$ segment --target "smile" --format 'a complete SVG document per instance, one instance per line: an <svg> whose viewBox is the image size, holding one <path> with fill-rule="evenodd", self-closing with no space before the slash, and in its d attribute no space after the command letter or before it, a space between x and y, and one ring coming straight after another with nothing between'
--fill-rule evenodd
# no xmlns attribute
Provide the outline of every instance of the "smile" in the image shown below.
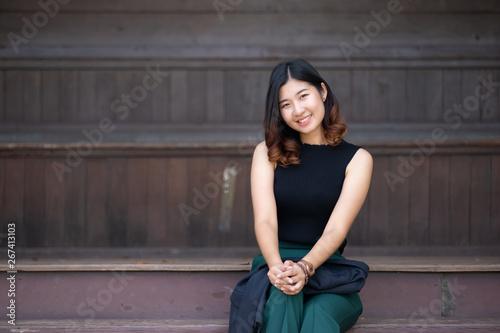
<svg viewBox="0 0 500 333"><path fill-rule="evenodd" d="M313 115L309 115L309 116L303 119L299 120L298 121L299 124L304 124L308 122L308 121L312 116Z"/></svg>

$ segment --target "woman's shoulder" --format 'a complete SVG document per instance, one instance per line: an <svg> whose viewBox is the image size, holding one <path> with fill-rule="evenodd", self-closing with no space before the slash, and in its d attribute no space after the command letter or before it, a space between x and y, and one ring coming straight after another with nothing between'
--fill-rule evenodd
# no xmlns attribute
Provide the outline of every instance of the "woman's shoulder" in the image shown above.
<svg viewBox="0 0 500 333"><path fill-rule="evenodd" d="M373 163L373 159L371 155L367 150L362 147L348 142L343 140L341 144L345 150L350 151L350 158L348 167L352 165L362 165L370 167Z"/></svg>
<svg viewBox="0 0 500 333"><path fill-rule="evenodd" d="M258 143L255 148L254 151L254 157L263 157L268 155L268 149L265 141L261 141L263 142Z"/></svg>
<svg viewBox="0 0 500 333"><path fill-rule="evenodd" d="M265 151L267 154L268 149L265 141L262 141L258 143L255 148L255 151L259 151L260 152Z"/></svg>

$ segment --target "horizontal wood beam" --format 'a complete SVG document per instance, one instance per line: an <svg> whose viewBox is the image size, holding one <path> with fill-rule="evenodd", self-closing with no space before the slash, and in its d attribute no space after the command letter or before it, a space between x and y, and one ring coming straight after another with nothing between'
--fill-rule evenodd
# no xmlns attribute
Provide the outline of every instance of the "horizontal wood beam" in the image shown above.
<svg viewBox="0 0 500 333"><path fill-rule="evenodd" d="M162 70L271 70L280 60L289 60L294 51L283 50L277 56L248 58L249 54L241 57L233 57L229 59L220 54L202 59L187 56L180 60L177 56L170 58L155 56L138 55L134 57L116 59L81 57L77 59L71 56L70 53L79 53L78 49L72 52L61 51L48 58L41 59L32 57L16 58L0 58L0 69L15 70L56 70L61 69L76 70L111 70L130 69L144 70L145 66L159 65ZM457 58L451 50L448 55L437 56L432 52L428 52L428 58L412 58L403 56L395 57L381 57L382 50L369 50L365 53L355 58L349 63L340 54L328 55L328 50L307 56L300 56L308 59L319 70L352 69L435 69L500 68L500 60L489 58L490 54L500 54L500 47L494 49L490 48L480 50L474 49L473 53Z"/></svg>
<svg viewBox="0 0 500 333"><path fill-rule="evenodd" d="M212 1L182 0L171 0L167 2L159 0L143 0L139 2L134 0L108 0L104 2L97 0L87 0L83 2L72 1L65 5L60 6L59 11L65 13L93 13L97 11L108 13L204 13L215 13L216 11ZM255 13L278 13L299 11L304 12L317 12L334 11L347 14L360 13L366 13L368 8L383 8L387 7L388 0L358 0L354 2L339 0L323 0L306 3L299 1L293 1L279 0L270 2L263 0L253 0L251 1L241 1L223 2L229 4L233 3L233 11ZM500 9L494 0L464 1L445 0L438 3L424 0L414 0L410 2L400 1L406 12L423 14L448 12L472 14L489 13L499 13ZM4 1L0 3L0 12L34 12L40 10L37 0L18 0L14 1Z"/></svg>

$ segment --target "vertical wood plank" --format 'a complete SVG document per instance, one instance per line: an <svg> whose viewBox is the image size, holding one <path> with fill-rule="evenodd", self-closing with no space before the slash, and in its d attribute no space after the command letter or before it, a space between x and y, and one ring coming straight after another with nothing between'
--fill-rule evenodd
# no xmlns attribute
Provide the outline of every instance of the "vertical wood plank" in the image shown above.
<svg viewBox="0 0 500 333"><path fill-rule="evenodd" d="M41 98L40 100L41 92L40 84L41 82L41 75L40 71L35 71L32 70L28 71L23 71L23 90L22 94L23 106L24 121L28 123L36 123L40 121L41 117Z"/></svg>
<svg viewBox="0 0 500 333"><path fill-rule="evenodd" d="M448 156L433 155L430 159L430 166L429 182L430 186L429 203L430 245L450 245L450 241L449 228L451 228L450 221L450 157Z"/></svg>
<svg viewBox="0 0 500 333"><path fill-rule="evenodd" d="M190 225L190 219L196 210L193 206L193 202L189 200L191 189L187 186L189 177L187 158L174 158L168 159L167 166L167 174L171 175L175 174L175 177L170 175L167 179L167 189L169 206L170 208L167 213L168 222L167 223L167 247L176 247L185 246L188 241L188 229Z"/></svg>
<svg viewBox="0 0 500 333"><path fill-rule="evenodd" d="M234 123L243 122L245 119L244 111L245 107L244 103L245 95L245 83L246 73L242 71L231 70L226 72L225 90L226 90L225 100L226 108L226 123Z"/></svg>
<svg viewBox="0 0 500 333"><path fill-rule="evenodd" d="M110 158L107 163L108 187L109 198L107 216L109 234L108 235L108 242L109 246L114 247L126 246L127 234L127 173L128 165L126 158Z"/></svg>
<svg viewBox="0 0 500 333"><path fill-rule="evenodd" d="M351 96L351 103L352 107L351 114L351 121L365 121L371 107L369 99L370 95L370 88L371 84L370 79L370 71L361 69L357 69L352 71L351 90L353 93Z"/></svg>
<svg viewBox="0 0 500 333"><path fill-rule="evenodd" d="M5 70L0 70L0 121L3 121L5 118L5 85L4 80L5 74Z"/></svg>
<svg viewBox="0 0 500 333"><path fill-rule="evenodd" d="M41 97L41 122L50 122L54 123L59 121L59 97L60 93L59 88L59 75L57 71L47 70L42 72Z"/></svg>
<svg viewBox="0 0 500 333"><path fill-rule="evenodd" d="M113 120L118 123L124 122L125 123L132 123L138 104L132 99L131 95L131 91L134 86L134 72L129 70L117 72L115 77L116 83L115 97L112 102L112 103L118 98L118 104L114 105L115 110Z"/></svg>
<svg viewBox="0 0 500 333"><path fill-rule="evenodd" d="M323 71L320 73L323 77L328 83L333 93L337 98L342 116L344 117L347 122L349 122L351 118L351 108L352 110L351 101L351 71L347 70L336 70L334 71ZM262 99L265 100L265 97ZM262 117L263 120L263 114Z"/></svg>
<svg viewBox="0 0 500 333"><path fill-rule="evenodd" d="M66 203L65 188L65 182L59 180L52 167L52 163L55 162L62 164L66 163L64 159L45 159L45 191L44 195L45 201L44 205L45 219L44 224L42 227L44 231L41 235L44 241L43 244L44 247L63 247L66 245L64 241L66 236L65 231L65 208Z"/></svg>
<svg viewBox="0 0 500 333"><path fill-rule="evenodd" d="M86 187L87 183L86 176L86 160L82 159L80 163L76 164L72 169L72 173L67 173L65 178L66 186L65 224L66 236L66 246L73 247L80 247L85 246L86 227L85 223L86 219L85 203L86 195Z"/></svg>
<svg viewBox="0 0 500 333"><path fill-rule="evenodd" d="M267 82L266 78L268 75L268 73L261 71L248 71L245 81L246 88L245 91L244 106L244 110L240 110L244 113L246 122L259 123L263 122L265 110L265 98L267 90Z"/></svg>
<svg viewBox="0 0 500 333"><path fill-rule="evenodd" d="M207 247L217 247L224 246L226 243L227 234L235 232L232 218L230 221L231 230L221 230L222 220L221 222L222 213L221 209L222 199L224 195L224 185L223 174L225 169L228 165L228 161L226 158L216 157L207 157L207 167L204 173L207 175L205 185L202 192L209 199L209 203L206 209L206 214L205 223L207 226L207 232L204 241Z"/></svg>
<svg viewBox="0 0 500 333"><path fill-rule="evenodd" d="M189 191L188 198L188 204L195 208L197 212L197 214L191 216L189 225L188 226L189 239L186 245L193 247L201 247L205 245L206 235L208 230L206 221L207 215L207 209L211 203L210 199L204 192L204 188L207 182L206 172L207 168L207 162L205 158L201 157L195 157L188 160L188 187Z"/></svg>
<svg viewBox="0 0 500 333"><path fill-rule="evenodd" d="M106 218L106 208L108 205L108 200L113 202L114 198L109 196L108 191L107 180L108 176L107 171L107 159L87 159L86 172L87 185L86 194L85 206L86 216L86 226L85 245L91 247L104 247L108 246L108 234L114 230L108 230L108 222Z"/></svg>
<svg viewBox="0 0 500 333"><path fill-rule="evenodd" d="M100 120L104 118L113 119L111 108L111 102L118 97L115 91L116 85L116 79L114 71L97 71L95 75L95 114L96 118L94 120L95 126L99 125Z"/></svg>
<svg viewBox="0 0 500 333"><path fill-rule="evenodd" d="M244 224L244 227L240 227L239 230L241 230L245 233L242 238L244 241L244 246L257 246L254 227L253 209L251 197L250 180L251 163L245 158L239 159L241 168L237 176L236 184L235 203L233 209L233 224ZM237 236L227 243L231 246L242 246L238 244L238 238Z"/></svg>
<svg viewBox="0 0 500 333"><path fill-rule="evenodd" d="M496 87L493 91L489 91L484 85L480 84L479 90L481 103L481 119L487 122L492 121L496 121L500 120L500 88ZM495 83L500 81L500 71L492 69L485 69L480 72L480 74L484 80L488 81L489 75L492 75L492 79ZM478 82L479 85L479 79Z"/></svg>
<svg viewBox="0 0 500 333"><path fill-rule="evenodd" d="M369 241L368 245L377 246L383 246L388 244L389 226L389 210L388 212L390 190L385 177L385 173L390 170L390 161L388 156L376 156L374 159L374 164L371 184L369 212Z"/></svg>
<svg viewBox="0 0 500 333"><path fill-rule="evenodd" d="M44 220L45 212L44 208L45 198L45 162L41 159L26 159L25 170L24 211L24 232L27 232L26 237L26 245L29 247L40 247L51 243L52 239L44 239L46 228L51 228L51 225L46 225L47 221Z"/></svg>
<svg viewBox="0 0 500 333"><path fill-rule="evenodd" d="M4 200L5 196L6 178L6 172L5 168L6 164L6 159L4 158L0 158L0 221L2 221L2 225L0 231L0 233L5 233L6 225L10 222L6 219L5 212L5 204Z"/></svg>
<svg viewBox="0 0 500 333"><path fill-rule="evenodd" d="M96 113L95 105L96 99L96 72L93 70L82 70L78 72L78 90L77 94L78 98L78 119L82 121L89 122L95 122L97 118Z"/></svg>
<svg viewBox="0 0 500 333"><path fill-rule="evenodd" d="M453 155L450 159L450 173L449 177L451 182L450 187L451 198L450 207L450 239L453 245L469 245L470 226L469 223L470 221L469 216L470 212L469 205L470 201L471 157L466 155Z"/></svg>
<svg viewBox="0 0 500 333"><path fill-rule="evenodd" d="M149 91L151 102L151 118L153 122L167 122L169 119L169 115L171 112L171 101L172 97L171 95L172 75L171 74L164 78L162 82L157 82L151 79L148 80L148 84L152 86L157 85L156 87Z"/></svg>
<svg viewBox="0 0 500 333"><path fill-rule="evenodd" d="M26 228L24 224L25 216L24 204L25 192L25 159L5 159L4 163L5 167L4 173L5 175L3 193L4 191L4 197L2 213L6 223L16 223L16 246L25 247L27 246L26 241L29 228Z"/></svg>
<svg viewBox="0 0 500 333"><path fill-rule="evenodd" d="M79 120L78 109L78 71L74 70L64 70L59 72L60 79L59 84L59 120L66 122L75 122Z"/></svg>
<svg viewBox="0 0 500 333"><path fill-rule="evenodd" d="M188 75L188 88L190 93L188 100L188 121L191 123L200 124L204 122L207 117L206 111L207 111L206 95L207 91L207 71L190 71Z"/></svg>
<svg viewBox="0 0 500 333"><path fill-rule="evenodd" d="M136 123L143 123L147 122L152 119L151 112L152 114L151 99L151 95L149 91L144 88L143 84L143 80L147 72L143 70L133 71L132 87L129 93L133 102L137 105L134 109L132 113L132 120Z"/></svg>
<svg viewBox="0 0 500 333"><path fill-rule="evenodd" d="M388 70L386 71L388 87L388 121L402 121L405 119L406 99L406 70L397 69L395 70Z"/></svg>
<svg viewBox="0 0 500 333"><path fill-rule="evenodd" d="M147 190L148 194L147 211L146 213L148 218L147 225L147 246L159 247L160 246L167 246L167 212L172 208L168 200L167 183L167 179L170 176L167 172L167 159L163 158L150 158L147 160L148 172L148 186Z"/></svg>
<svg viewBox="0 0 500 333"><path fill-rule="evenodd" d="M447 69L443 71L443 112L448 109L452 108L454 104L462 104L461 93L461 74L460 70Z"/></svg>
<svg viewBox="0 0 500 333"><path fill-rule="evenodd" d="M428 157L420 154L415 154L414 159L415 173L409 178L410 188L410 209L409 213L410 217L409 224L409 245L420 246L429 245L429 200L430 190L429 192L430 163Z"/></svg>
<svg viewBox="0 0 500 333"><path fill-rule="evenodd" d="M388 243L383 245L402 246L407 245L410 237L408 234L410 221L409 220L409 204L411 199L409 190L410 188L410 182L414 175L410 175L409 177L405 177L405 180L397 184L394 191L389 195L388 206L389 215L388 228ZM401 160L402 156L401 155L397 157L389 157L390 171L401 176L399 173L399 169L401 169Z"/></svg>
<svg viewBox="0 0 500 333"><path fill-rule="evenodd" d="M492 174L491 165L492 167L492 160L490 156L473 156L471 168L470 201L470 235L471 245L494 245L491 238L490 221L491 220L490 216L492 201L491 184L493 179L491 178Z"/></svg>
<svg viewBox="0 0 500 333"><path fill-rule="evenodd" d="M489 226L491 230L489 240L489 244L493 245L497 245L500 238L500 205L498 204L500 201L500 156L492 156L492 162L491 171L492 169L490 186L491 190L491 209L490 214L491 218Z"/></svg>
<svg viewBox="0 0 500 333"><path fill-rule="evenodd" d="M461 72L462 81L461 84L461 93L462 95L461 102L464 106L466 110L468 117L463 120L468 121L476 121L481 119L481 106L480 102L475 95L475 91L478 86L479 82L477 78L480 74L480 71L475 69L463 69ZM477 100L477 104L473 103Z"/></svg>
<svg viewBox="0 0 500 333"><path fill-rule="evenodd" d="M131 246L135 247L140 246L145 246L147 241L147 210L146 208L148 200L147 191L148 176L145 171L148 169L144 158L129 158L128 164L127 189L127 246Z"/></svg>
<svg viewBox="0 0 500 333"><path fill-rule="evenodd" d="M425 98L424 96L425 110L426 114L425 119L432 121L442 121L444 109L443 108L443 82L442 71L439 69L433 69L431 70L425 70L424 73L425 79L424 92Z"/></svg>
<svg viewBox="0 0 500 333"><path fill-rule="evenodd" d="M5 110L4 117L5 121L12 122L22 122L24 118L23 111L23 71L11 70L6 70L5 75L5 82L9 82L5 86Z"/></svg>
<svg viewBox="0 0 500 333"><path fill-rule="evenodd" d="M221 70L216 71L212 70L207 72L207 90L207 121L210 123L222 123L225 118L225 84L225 73Z"/></svg>
<svg viewBox="0 0 500 333"><path fill-rule="evenodd" d="M174 123L182 123L187 121L188 109L188 76L186 71L172 71L171 76L170 94L171 98L169 112L169 120Z"/></svg>
<svg viewBox="0 0 500 333"><path fill-rule="evenodd" d="M369 121L375 121L379 122L386 121L388 116L389 94L389 89L388 78L385 70L371 70L370 73L370 93L369 100L371 101L370 108L369 112L366 113L364 120Z"/></svg>
<svg viewBox="0 0 500 333"><path fill-rule="evenodd" d="M407 97L406 106L406 120L415 121L421 121L425 118L424 92L424 88L425 80L423 71L416 69L411 69L407 71L407 86L406 99Z"/></svg>

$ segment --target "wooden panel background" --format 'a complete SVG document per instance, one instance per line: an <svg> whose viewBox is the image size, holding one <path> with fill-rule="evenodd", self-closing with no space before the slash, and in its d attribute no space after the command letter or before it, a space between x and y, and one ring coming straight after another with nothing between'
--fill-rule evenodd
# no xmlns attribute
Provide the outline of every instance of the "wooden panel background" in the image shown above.
<svg viewBox="0 0 500 333"><path fill-rule="evenodd" d="M129 107L128 114L123 111L113 112L112 101L121 100L123 94L130 94L133 87L142 85L142 80L148 71L75 70L71 73L65 70L13 70L7 69L2 72L4 90L0 92L6 112L2 115L4 124L59 124L63 126L69 124L85 125L98 123L103 118L109 118L119 124L158 123L188 125L251 123L259 125L263 118L265 94L270 70L206 70L184 71L160 68L169 75L157 88L151 91L143 101L135 102L136 108ZM479 76L486 79L491 75L493 81L498 83L500 76L497 68L480 69L437 69L433 70L411 69L398 69L384 70L376 69L322 70L321 74L331 86L338 99L345 118L350 122L386 123L391 122L430 122L443 121L443 113L455 104L460 104L469 96L475 96L476 87L480 86ZM500 121L499 103L499 88L466 118L461 118L464 123L488 123ZM118 107L125 106L125 102L119 102ZM67 87L71 79L73 87Z"/></svg>
<svg viewBox="0 0 500 333"><path fill-rule="evenodd" d="M59 158L0 158L0 176L4 183L0 195L3 199L2 220L17 223L18 245L28 247L62 247L66 246L89 247L187 247L255 246L249 184L250 165L248 156L222 157L159 157L87 158L59 183L51 164ZM384 175L388 171L397 174L400 162L396 155L375 155L375 164L371 188L366 201L349 235L349 244L361 246L497 246L500 235L500 218L498 204L500 197L500 156L491 154L467 154L459 155L438 153L425 158L424 162L415 168L415 172L394 186L393 192ZM224 191L223 170L230 165L236 165L239 169L234 188L235 196L229 230L222 229L221 208Z"/></svg>
<svg viewBox="0 0 500 333"><path fill-rule="evenodd" d="M446 112L475 94L481 77L500 82L500 8L496 0L470 0L442 1L418 0L397 2L403 8L363 46L347 60L339 45L344 42L355 46L356 26L363 30L367 23L376 21L370 12L382 13L392 1L374 0L266 1L262 0L233 2L224 13L217 12L212 1L171 0L72 1L65 5L51 1L53 14L16 51L7 37L10 32L22 37L24 23L45 16L38 0L0 1L0 83L0 220L18 222L18 247L196 247L255 246L249 190L250 147L240 148L238 142L253 143L263 136L255 133L262 123L265 94L270 72L275 63L289 58L305 58L315 65L331 86L354 133L354 142L366 143L379 142L374 147L375 164L371 190L350 234L350 244L364 246L496 246L500 237L500 89L493 84L490 95L473 112L453 120L444 116ZM66 150L53 151L51 145L85 141L82 130L93 131L108 117L116 130L95 139L110 143L125 143L122 148L93 147L93 151L60 182L52 169L52 162L66 163ZM414 138L427 139L434 128L445 128L449 137L392 191L384 175L388 172L398 173L402 159L415 151ZM231 160L242 168L237 176L229 231L220 227L224 192L209 172L220 174ZM150 148L140 152L126 143L160 143L183 142L190 153L166 154ZM146 90L144 78L151 70L163 73L154 89ZM180 213L179 205L198 206L187 222ZM41 144L28 152L9 148L11 143ZM229 149L197 149L212 143L229 143ZM206 189L215 191L209 201L199 197ZM135 100L125 101L129 94L136 96ZM479 88L482 94L489 92L484 86Z"/></svg>

